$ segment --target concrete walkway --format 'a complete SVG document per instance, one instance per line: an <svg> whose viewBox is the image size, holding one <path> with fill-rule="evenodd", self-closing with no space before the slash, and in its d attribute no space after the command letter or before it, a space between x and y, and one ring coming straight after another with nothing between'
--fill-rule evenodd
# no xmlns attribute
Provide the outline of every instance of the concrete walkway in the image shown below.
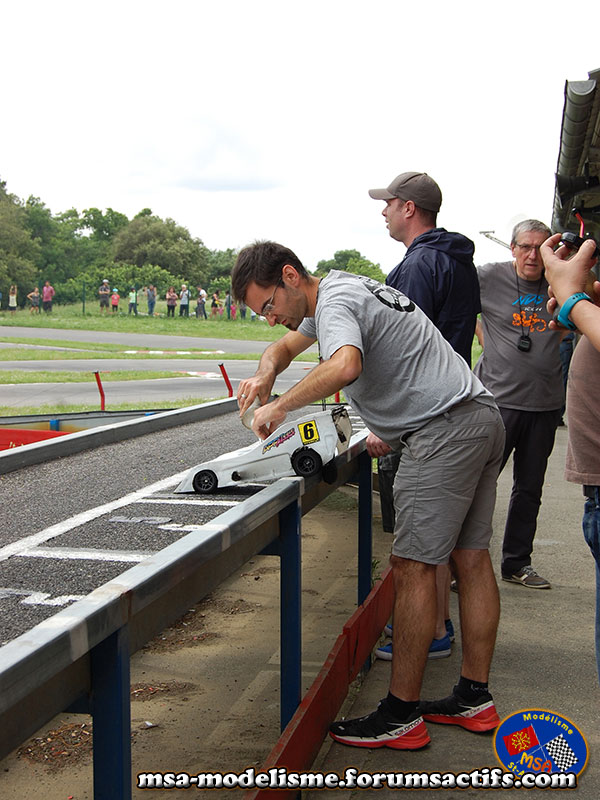
<svg viewBox="0 0 600 800"><path fill-rule="evenodd" d="M157 644L135 655L132 664L133 683L172 688L170 693L157 692L146 702L132 705L134 771L179 770L190 771L259 769L278 739L279 571L275 558L263 557L253 559L195 610L196 614L163 633ZM554 584L550 591L534 591L501 582L502 617L490 685L502 718L521 708L547 708L570 718L589 741L590 760L573 795L584 800L597 800L600 775L599 691L593 654L594 564L580 531L582 505L580 488L562 480L567 431L560 428L547 475L534 558L534 566ZM355 605L356 508L331 505L317 508L303 520L303 691L307 691ZM458 728L430 724L431 745L419 752L348 748L327 739L313 768L342 773L347 766L368 772L455 772L498 767L491 737L472 734ZM66 758L64 768L55 772L14 755L3 761L0 773L0 796L28 800L42 784L46 800L59 800L70 795L91 800L91 760ZM348 717L370 712L387 692L390 663L376 661L358 693L353 693L342 712ZM460 631L451 657L428 663L422 695L428 699L449 693L460 670ZM494 565L498 574L498 552L510 490L509 468L500 478L495 528ZM374 518L374 555L383 569L391 540ZM86 717L61 715L41 735L65 722L86 722ZM488 790L462 789L461 797L496 796ZM360 797L390 797L390 790L362 790ZM219 790L219 800L240 800L240 791ZM335 798L358 800L358 792L335 790ZM537 799L548 792L530 789L522 796ZM304 800L323 800L324 792L304 794ZM431 795L454 798L456 791L443 790ZM458 623L455 594L451 596L453 620ZM173 797L191 796L189 791L171 790ZM148 791L134 790L134 798L146 797ZM147 730L145 720L157 726ZM165 652L156 649L164 640Z"/></svg>
<svg viewBox="0 0 600 800"><path fill-rule="evenodd" d="M533 566L552 583L552 590L533 590L500 581L502 613L490 685L501 720L520 709L549 709L572 720L587 739L590 753L588 765L575 792L578 798L597 799L600 774L599 690L594 657L594 619L595 587L594 562L581 533L582 488L564 481L563 474L567 437L567 428L560 428L547 473L533 557ZM319 768L341 774L347 766L354 766L361 772L460 772L485 767L498 767L491 735L477 735L456 727L427 723L432 744L418 752L355 748L327 742L322 749ZM422 694L427 699L447 696L460 675L460 627L458 621L457 596L451 592L451 614L458 631L451 657L428 662ZM370 713L387 693L390 668L389 662L376 661L357 694L342 711L347 719ZM512 473L510 462L500 479L494 524L493 563L499 577L499 553L510 492ZM337 790L335 796L346 800L357 798L360 790ZM490 796L490 790L467 789L460 796ZM392 795L391 789L370 790L367 795L385 798ZM533 798L547 794L544 790L528 789L525 796ZM308 793L311 800L322 797L322 793ZM453 797L454 791L444 791L442 796ZM511 795L520 790L508 790Z"/></svg>

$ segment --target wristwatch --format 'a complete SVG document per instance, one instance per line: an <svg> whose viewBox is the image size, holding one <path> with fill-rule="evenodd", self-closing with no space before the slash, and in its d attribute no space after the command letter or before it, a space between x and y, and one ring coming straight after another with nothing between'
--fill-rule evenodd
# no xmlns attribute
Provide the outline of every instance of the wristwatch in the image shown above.
<svg viewBox="0 0 600 800"><path fill-rule="evenodd" d="M584 292L577 292L570 296L561 307L555 319L564 327L570 330L576 330L576 325L571 320L569 315L575 304L582 300L592 301L589 295Z"/></svg>

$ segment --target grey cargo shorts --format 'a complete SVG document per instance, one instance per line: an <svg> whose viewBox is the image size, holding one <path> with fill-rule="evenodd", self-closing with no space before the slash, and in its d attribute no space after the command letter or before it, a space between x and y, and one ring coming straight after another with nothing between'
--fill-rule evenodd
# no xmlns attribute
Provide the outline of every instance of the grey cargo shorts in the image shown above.
<svg viewBox="0 0 600 800"><path fill-rule="evenodd" d="M454 549L488 549L492 533L492 519L496 497L496 483L503 454L505 434L501 417L497 408L474 401L467 401L456 406L405 437L394 485L394 500L396 520L392 553L397 556L436 565L447 563Z"/></svg>

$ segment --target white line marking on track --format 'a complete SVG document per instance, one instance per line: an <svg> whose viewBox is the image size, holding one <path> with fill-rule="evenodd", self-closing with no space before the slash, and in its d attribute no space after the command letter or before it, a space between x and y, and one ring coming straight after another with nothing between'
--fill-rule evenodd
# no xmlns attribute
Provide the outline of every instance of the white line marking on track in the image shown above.
<svg viewBox="0 0 600 800"><path fill-rule="evenodd" d="M148 504L160 504L183 505L217 506L233 506L237 505L242 501L228 501L197 499L190 498L188 499L169 499L171 498L157 499L153 498L151 499L141 499L133 502Z"/></svg>
<svg viewBox="0 0 600 800"><path fill-rule="evenodd" d="M34 548L15 554L18 557L27 557L66 560L87 560L113 562L131 562L138 563L155 554L149 551L145 552L141 551L136 552L112 550L98 550L90 548L78 548L80 549L58 547L48 548Z"/></svg>
<svg viewBox="0 0 600 800"><path fill-rule="evenodd" d="M190 470L186 470L164 479L110 502L82 512L73 516L68 519L55 524L39 532L23 538L0 549L0 562L14 555L20 554L45 542L112 511L138 501L155 492L164 490L173 485L182 481Z"/></svg>
<svg viewBox="0 0 600 800"><path fill-rule="evenodd" d="M0 588L0 600L7 597L23 597L24 599L20 601L22 604L31 605L59 606L82 599L86 595L63 595L51 598L51 594L37 591L21 589L19 590L7 588Z"/></svg>

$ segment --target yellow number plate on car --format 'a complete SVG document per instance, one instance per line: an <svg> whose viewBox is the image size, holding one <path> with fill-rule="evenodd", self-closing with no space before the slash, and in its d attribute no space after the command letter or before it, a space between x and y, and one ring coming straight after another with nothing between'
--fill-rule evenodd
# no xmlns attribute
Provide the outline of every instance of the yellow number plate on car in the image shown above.
<svg viewBox="0 0 600 800"><path fill-rule="evenodd" d="M313 420L304 422L298 425L298 427L303 444L311 444L320 441L320 438L316 422Z"/></svg>

